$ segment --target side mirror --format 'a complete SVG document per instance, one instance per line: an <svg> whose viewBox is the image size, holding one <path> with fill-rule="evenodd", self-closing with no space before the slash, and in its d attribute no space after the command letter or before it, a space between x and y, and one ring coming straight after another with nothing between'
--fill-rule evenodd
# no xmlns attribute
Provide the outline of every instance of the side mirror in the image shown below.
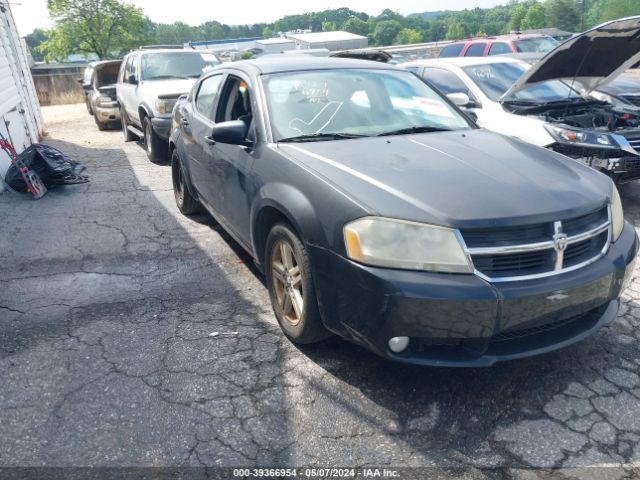
<svg viewBox="0 0 640 480"><path fill-rule="evenodd" d="M130 75L127 79L128 83L136 85L139 83L135 76L136 75Z"/></svg>
<svg viewBox="0 0 640 480"><path fill-rule="evenodd" d="M457 92L453 93L450 93L446 95L448 99L452 101L456 105L460 107L467 107L471 101L469 96L465 93L461 92Z"/></svg>
<svg viewBox="0 0 640 480"><path fill-rule="evenodd" d="M228 144L248 146L251 143L247 141L248 127L242 120L234 120L232 121L222 122L215 125L210 138L215 142Z"/></svg>
<svg viewBox="0 0 640 480"><path fill-rule="evenodd" d="M478 120L478 115L474 111L465 109L464 112L467 116L471 118L476 124Z"/></svg>
<svg viewBox="0 0 640 480"><path fill-rule="evenodd" d="M93 90L93 88L91 84L84 84L83 82L82 87L84 91L89 92Z"/></svg>

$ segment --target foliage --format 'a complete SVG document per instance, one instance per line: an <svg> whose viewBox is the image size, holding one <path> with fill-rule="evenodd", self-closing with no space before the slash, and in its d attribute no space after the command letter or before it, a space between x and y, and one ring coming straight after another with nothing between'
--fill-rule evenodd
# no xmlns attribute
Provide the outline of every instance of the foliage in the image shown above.
<svg viewBox="0 0 640 480"><path fill-rule="evenodd" d="M375 45L390 45L402 29L401 23L397 20L384 20L377 23L373 32L372 39Z"/></svg>
<svg viewBox="0 0 640 480"><path fill-rule="evenodd" d="M29 49L34 61L44 61L44 54L36 48L47 40L47 32L42 29L35 29L33 32L25 36L25 40L26 44Z"/></svg>
<svg viewBox="0 0 640 480"><path fill-rule="evenodd" d="M133 47L139 42L139 36L135 33L140 31L144 23L144 18L140 9L116 0L48 0L48 7L50 16L55 22L54 28L47 33L47 39L36 50L44 55L47 60L63 59L72 53L95 54L102 59L116 55Z"/></svg>
<svg viewBox="0 0 640 480"><path fill-rule="evenodd" d="M520 28L524 30L540 29L546 27L546 12L544 4L535 4L529 8L525 16L522 20Z"/></svg>
<svg viewBox="0 0 640 480"><path fill-rule="evenodd" d="M640 0L504 0L504 4L491 8L476 8L459 11L426 12L403 16L388 7L376 16L343 8L286 16L272 23L229 26L213 20L194 26L183 23L159 24L142 17L139 10L119 0L49 0L50 15L55 22L55 28L49 32L38 30L27 36L27 43L35 59L40 59L45 52L48 59L65 57L70 53L97 53L101 58L111 56L143 44L180 44L192 41L255 37L270 37L282 32L309 29L315 32L339 29L369 37L372 45L383 45L460 39L480 34L497 35L511 31L553 27L573 32L596 25L610 19L640 14Z"/></svg>
<svg viewBox="0 0 640 480"><path fill-rule="evenodd" d="M413 29L408 28L404 28L396 35L394 43L402 45L405 44L409 44L418 43L422 42L423 37L421 32Z"/></svg>

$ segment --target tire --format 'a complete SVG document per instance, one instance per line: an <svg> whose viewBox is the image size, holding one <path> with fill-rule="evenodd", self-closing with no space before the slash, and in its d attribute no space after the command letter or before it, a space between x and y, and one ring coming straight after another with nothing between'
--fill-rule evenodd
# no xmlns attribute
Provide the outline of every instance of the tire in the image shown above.
<svg viewBox="0 0 640 480"><path fill-rule="evenodd" d="M143 134L144 132L143 142L148 159L153 163L161 163L166 161L167 157L168 144L160 138L157 135L153 129L153 126L149 117L144 117L143 122Z"/></svg>
<svg viewBox="0 0 640 480"><path fill-rule="evenodd" d="M87 95L87 97L85 97L85 102L87 110L89 115L94 115L94 113L91 106L90 102Z"/></svg>
<svg viewBox="0 0 640 480"><path fill-rule="evenodd" d="M128 130L128 123L127 119L126 114L123 108L121 108L121 122L122 130L125 142L129 142L135 140L137 137L132 132Z"/></svg>
<svg viewBox="0 0 640 480"><path fill-rule="evenodd" d="M172 154L171 161L172 176L174 195L177 207L182 214L189 215L197 213L203 210L202 206L199 201L192 196L178 153L175 149Z"/></svg>
<svg viewBox="0 0 640 480"><path fill-rule="evenodd" d="M274 312L283 332L294 344L308 344L318 342L332 335L322 324L316 294L311 272L311 265L305 246L287 223L277 223L271 230L267 238L264 261L267 286Z"/></svg>
<svg viewBox="0 0 640 480"><path fill-rule="evenodd" d="M94 115L94 119L97 126L98 130L103 131L107 130L108 128L108 124L101 122L98 120L97 116Z"/></svg>

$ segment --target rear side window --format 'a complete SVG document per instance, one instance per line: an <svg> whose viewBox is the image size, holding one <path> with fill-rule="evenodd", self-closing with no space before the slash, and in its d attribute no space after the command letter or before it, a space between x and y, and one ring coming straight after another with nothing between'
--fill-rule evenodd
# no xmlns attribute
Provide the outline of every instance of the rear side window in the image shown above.
<svg viewBox="0 0 640 480"><path fill-rule="evenodd" d="M434 85L442 93L446 95L452 93L466 93L470 98L474 97L468 88L458 76L450 71L439 68L430 67L426 67L423 72L423 77Z"/></svg>
<svg viewBox="0 0 640 480"><path fill-rule="evenodd" d="M209 119L213 120L214 115L214 111L213 109L215 102L223 76L220 74L205 79L201 84L195 102L197 111Z"/></svg>
<svg viewBox="0 0 640 480"><path fill-rule="evenodd" d="M496 55L512 53L512 51L508 44L507 44L503 42L496 42L491 45L489 52L489 55Z"/></svg>
<svg viewBox="0 0 640 480"><path fill-rule="evenodd" d="M459 56L465 44L461 43L451 44L444 47L440 52L439 57L455 57Z"/></svg>
<svg viewBox="0 0 640 480"><path fill-rule="evenodd" d="M467 57L474 57L483 56L486 45L486 43L474 43L469 46L465 53L466 58Z"/></svg>

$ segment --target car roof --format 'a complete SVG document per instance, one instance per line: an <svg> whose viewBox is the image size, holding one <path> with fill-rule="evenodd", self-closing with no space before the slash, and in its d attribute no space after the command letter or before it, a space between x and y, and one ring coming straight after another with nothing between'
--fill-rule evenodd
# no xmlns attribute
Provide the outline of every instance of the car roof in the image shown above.
<svg viewBox="0 0 640 480"><path fill-rule="evenodd" d="M229 68L244 70L256 74L267 74L296 71L341 69L369 69L400 70L396 66L374 61L346 58L324 57L315 57L303 55L289 55L283 54L279 55L272 55L249 60L240 61L229 64L224 64L214 69Z"/></svg>
<svg viewBox="0 0 640 480"><path fill-rule="evenodd" d="M401 64L400 67L423 66L441 64L448 64L455 65L459 67L499 63L516 63L520 64L527 63L522 60L506 56L485 56L483 57L445 57L429 59L418 60Z"/></svg>

